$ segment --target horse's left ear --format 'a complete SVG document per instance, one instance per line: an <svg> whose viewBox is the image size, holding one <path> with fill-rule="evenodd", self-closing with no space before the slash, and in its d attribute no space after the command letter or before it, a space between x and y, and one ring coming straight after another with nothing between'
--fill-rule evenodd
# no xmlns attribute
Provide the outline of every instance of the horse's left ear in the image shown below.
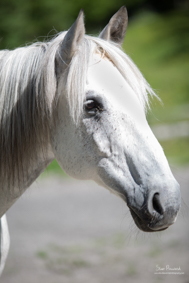
<svg viewBox="0 0 189 283"><path fill-rule="evenodd" d="M120 8L117 13L113 15L108 24L102 31L99 36L101 38L108 41L112 41L116 43L121 46L124 40L124 39L126 32L128 21L128 17L127 10L125 6L124 6Z"/></svg>
<svg viewBox="0 0 189 283"><path fill-rule="evenodd" d="M85 32L84 19L84 15L83 10L81 10L75 22L74 23L67 32L62 42L61 42L56 54L56 72L59 73L67 66L68 66L73 56L78 49L78 48L82 41L84 37Z"/></svg>

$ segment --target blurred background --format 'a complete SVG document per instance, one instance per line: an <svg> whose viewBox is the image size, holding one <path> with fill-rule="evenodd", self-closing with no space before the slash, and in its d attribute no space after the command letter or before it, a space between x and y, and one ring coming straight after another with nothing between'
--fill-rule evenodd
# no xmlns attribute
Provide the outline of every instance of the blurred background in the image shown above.
<svg viewBox="0 0 189 283"><path fill-rule="evenodd" d="M58 32L68 29L76 19L80 9L84 9L85 15L86 30L88 34L98 35L107 23L112 15L123 5L127 6L129 17L129 24L123 47L124 51L132 58L152 87L162 100L163 104L155 99L150 103L152 111L148 113L148 120L155 134L162 145L175 175L181 185L183 200L181 216L176 224L159 236L147 236L138 232L129 215L125 213L125 204L114 196L90 182L85 183L72 181L67 178L54 160L41 177L8 212L8 218L12 243L8 261L1 282L8 283L37 283L42 281L54 283L64 282L87 283L144 282L189 283L188 267L189 263L188 249L189 217L188 209L189 189L189 77L189 0L181 0L76 0L0 0L0 49L12 49L39 41L48 40ZM168 264L179 268L185 273L181 276L155 276L156 266L164 267Z"/></svg>

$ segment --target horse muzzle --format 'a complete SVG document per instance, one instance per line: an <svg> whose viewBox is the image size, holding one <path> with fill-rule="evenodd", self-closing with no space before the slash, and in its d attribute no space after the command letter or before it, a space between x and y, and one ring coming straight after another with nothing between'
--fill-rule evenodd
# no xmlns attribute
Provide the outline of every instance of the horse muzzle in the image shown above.
<svg viewBox="0 0 189 283"><path fill-rule="evenodd" d="M175 181L175 187L170 190L164 187L162 190L149 191L149 193L145 194L144 201L142 205L137 205L137 200L135 197L135 202L128 200L128 206L135 223L140 230L147 232L155 232L162 231L166 229L175 222L180 208L181 203L181 199L179 185Z"/></svg>

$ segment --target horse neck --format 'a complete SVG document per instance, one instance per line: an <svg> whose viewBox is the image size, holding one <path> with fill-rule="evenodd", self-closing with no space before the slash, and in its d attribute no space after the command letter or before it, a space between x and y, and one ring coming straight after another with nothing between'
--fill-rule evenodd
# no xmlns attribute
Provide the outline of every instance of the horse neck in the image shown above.
<svg viewBox="0 0 189 283"><path fill-rule="evenodd" d="M19 176L13 176L12 179L10 175L10 180L9 181L6 177L3 181L1 178L0 195L0 217L5 214L5 213L14 203L25 191L37 178L45 169L52 161L54 158L54 156L52 152L51 148L47 143L46 147L45 145L42 152L40 149L35 151L38 152L38 157L30 163L28 163L27 168L24 169L24 173L20 179L19 180Z"/></svg>
<svg viewBox="0 0 189 283"><path fill-rule="evenodd" d="M44 94L37 90L36 77L40 67L40 61L42 56L38 54L31 59L28 62L29 68L26 64L27 58L22 59L24 65L14 67L19 63L15 55L13 56L11 52L7 51L0 54L0 61L2 58L0 69L0 84L2 92L0 94L0 146L1 150L0 161L0 214L2 215L38 176L43 171L53 158L53 155L49 145L49 117ZM2 54L5 54L4 59ZM28 52L27 56L31 54ZM24 70L27 74L25 76ZM20 75L17 75L18 71Z"/></svg>

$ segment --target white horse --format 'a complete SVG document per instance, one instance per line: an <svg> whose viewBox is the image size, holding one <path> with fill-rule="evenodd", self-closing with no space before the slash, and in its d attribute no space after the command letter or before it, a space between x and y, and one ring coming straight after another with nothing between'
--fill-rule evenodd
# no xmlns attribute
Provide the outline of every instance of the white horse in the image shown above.
<svg viewBox="0 0 189 283"><path fill-rule="evenodd" d="M76 21L68 31L60 33L56 38L46 43L40 43L10 51L5 50L0 52L0 147L1 151L0 160L0 213L1 221L0 232L1 236L0 247L1 271L4 265L9 245L9 239L6 221L4 214L55 157L63 169L69 175L79 179L91 179L123 198L129 208L135 222L142 231L162 231L175 222L180 206L180 193L179 186L171 172L163 151L148 125L145 114L148 104L148 95L154 96L154 93L134 63L121 49L127 26L127 10L123 6L111 19L98 38L85 35L83 12L81 11Z"/></svg>

